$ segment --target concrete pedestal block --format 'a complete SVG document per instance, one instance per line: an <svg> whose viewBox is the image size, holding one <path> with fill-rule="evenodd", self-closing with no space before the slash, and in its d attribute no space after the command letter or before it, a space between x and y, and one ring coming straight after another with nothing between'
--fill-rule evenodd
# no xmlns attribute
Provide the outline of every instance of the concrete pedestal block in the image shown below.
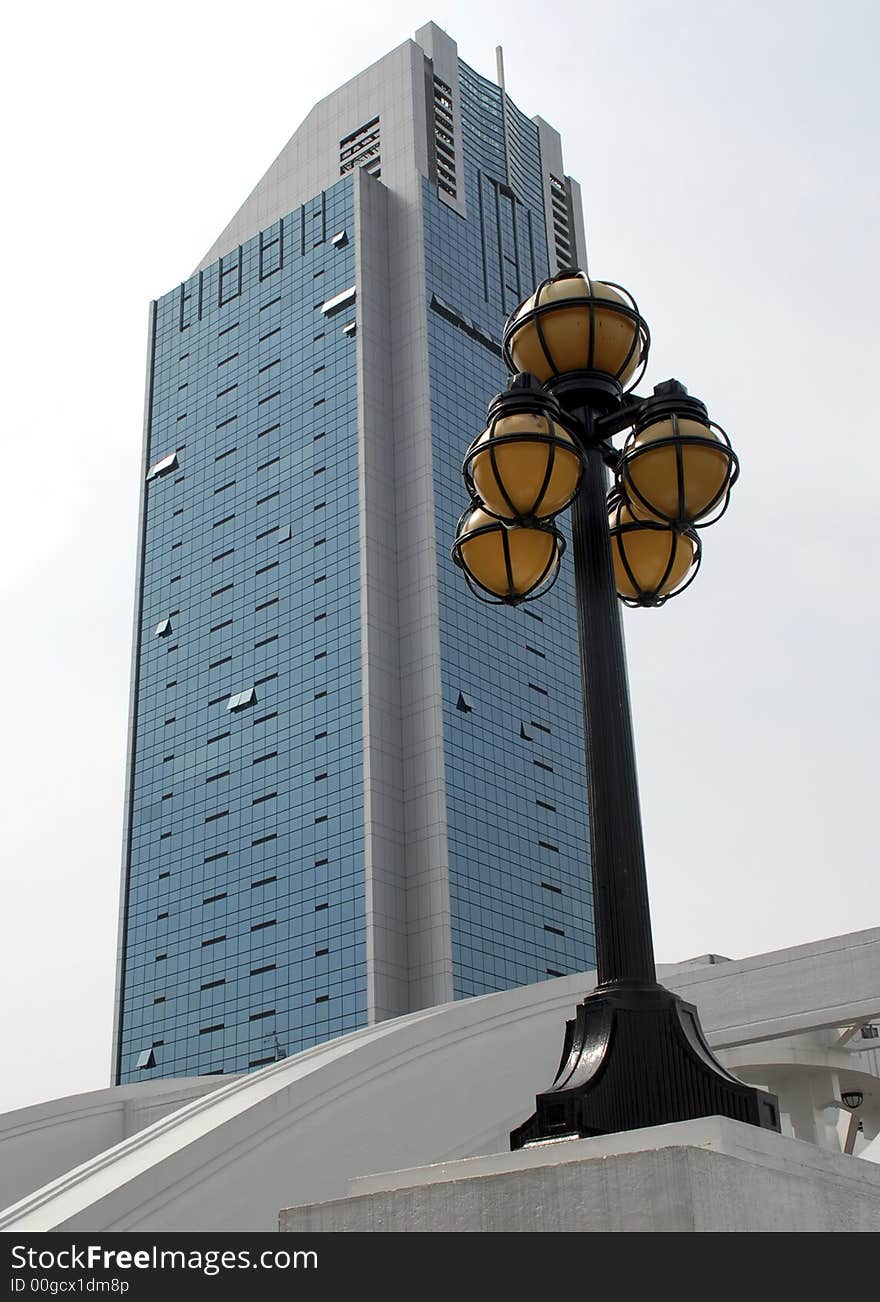
<svg viewBox="0 0 880 1302"><path fill-rule="evenodd" d="M629 1231L864 1232L880 1230L880 1167L850 1156L824 1152L807 1143L718 1116L589 1139L563 1140L505 1153L352 1180L348 1198L286 1209L279 1215L281 1232L590 1232Z"/></svg>

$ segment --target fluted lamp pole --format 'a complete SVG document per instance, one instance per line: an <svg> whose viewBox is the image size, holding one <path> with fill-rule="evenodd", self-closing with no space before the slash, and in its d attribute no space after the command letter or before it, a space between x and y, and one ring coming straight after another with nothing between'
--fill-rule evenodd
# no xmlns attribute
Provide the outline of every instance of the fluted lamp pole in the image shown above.
<svg viewBox="0 0 880 1302"><path fill-rule="evenodd" d="M490 405L486 429L470 445L462 468L471 503L462 515L452 553L475 594L485 601L514 605L543 596L557 576L565 542L553 519L570 505L584 711L598 983L567 1024L560 1066L551 1086L537 1096L535 1114L511 1133L511 1148L567 1136L586 1137L717 1114L778 1131L777 1098L736 1079L715 1060L701 1029L696 1009L656 982L627 675L619 601L635 606L659 606L688 587L700 567L700 530L723 515L739 468L725 431L710 421L705 406L676 381L667 381L643 399L631 393L648 363L649 331L632 297L619 286L590 279L582 272L567 269L544 283L507 319L503 350L513 381ZM630 430L620 452L610 439ZM608 466L616 479L609 493Z"/></svg>

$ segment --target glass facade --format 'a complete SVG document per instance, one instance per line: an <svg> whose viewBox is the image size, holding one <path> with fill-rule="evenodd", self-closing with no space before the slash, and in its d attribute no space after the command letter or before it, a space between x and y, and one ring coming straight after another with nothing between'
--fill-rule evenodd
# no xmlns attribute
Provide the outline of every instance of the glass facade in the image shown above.
<svg viewBox="0 0 880 1302"><path fill-rule="evenodd" d="M594 957L581 694L572 571L565 559L557 586L541 601L514 609L477 603L447 552L464 501L460 466L466 445L484 426L488 398L505 387L507 374L498 347L505 316L549 273L537 129L506 100L508 173L500 88L461 64L466 221L441 200L432 186L424 182L425 250L429 301L429 345L438 547L438 574L455 997L478 995L591 967Z"/></svg>
<svg viewBox="0 0 880 1302"><path fill-rule="evenodd" d="M343 158L345 176L199 272L155 304L148 399L141 564L133 689L117 1040L117 1080L246 1071L366 1024L368 1003L361 604L364 538L359 533L358 403L365 387L357 362L358 180ZM448 553L464 499L460 469L464 448L484 423L487 400L507 382L499 344L503 319L549 270L539 131L496 87L460 63L458 86L441 94L460 96L461 137L446 149L467 216L423 176L418 197L423 247L435 524L453 996L471 996L589 968L594 959L580 681L570 560L547 598L515 610L476 603ZM364 113L379 140L380 119Z"/></svg>
<svg viewBox="0 0 880 1302"><path fill-rule="evenodd" d="M354 270L352 184L345 179L158 301L154 326L132 780L119 1080L144 1079L137 1061L151 1049L156 1074L177 1076L245 1070L364 1024L365 996L355 349L352 335Z"/></svg>

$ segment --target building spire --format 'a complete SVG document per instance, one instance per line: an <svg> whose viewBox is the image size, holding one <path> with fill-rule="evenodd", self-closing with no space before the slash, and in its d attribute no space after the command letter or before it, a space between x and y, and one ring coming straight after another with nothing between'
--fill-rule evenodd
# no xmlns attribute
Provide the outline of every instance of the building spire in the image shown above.
<svg viewBox="0 0 880 1302"><path fill-rule="evenodd" d="M502 90L505 91L504 63L503 56L503 48L499 45L495 50L496 57L497 81Z"/></svg>

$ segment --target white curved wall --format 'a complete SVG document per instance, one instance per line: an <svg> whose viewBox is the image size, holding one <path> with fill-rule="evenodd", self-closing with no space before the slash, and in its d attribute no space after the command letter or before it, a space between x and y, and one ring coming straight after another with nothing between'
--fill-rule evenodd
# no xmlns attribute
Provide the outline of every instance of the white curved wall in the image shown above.
<svg viewBox="0 0 880 1302"><path fill-rule="evenodd" d="M16 1110L0 1117L0 1207L6 1206L178 1109L191 1100L213 1091L225 1082L213 1078L159 1080L80 1094Z"/></svg>
<svg viewBox="0 0 880 1302"><path fill-rule="evenodd" d="M273 1230L280 1208L342 1197L353 1177L506 1150L509 1129L532 1113L535 1093L551 1082L561 1048L563 1023L594 978L584 974L426 1010L370 1027L220 1086L86 1162L0 1214L0 1230L24 1232L54 1229L123 1231L204 1230ZM706 1034L716 1048L747 1045L820 1028L846 1025L880 1012L880 929L746 960L668 969L664 983L698 1005Z"/></svg>

